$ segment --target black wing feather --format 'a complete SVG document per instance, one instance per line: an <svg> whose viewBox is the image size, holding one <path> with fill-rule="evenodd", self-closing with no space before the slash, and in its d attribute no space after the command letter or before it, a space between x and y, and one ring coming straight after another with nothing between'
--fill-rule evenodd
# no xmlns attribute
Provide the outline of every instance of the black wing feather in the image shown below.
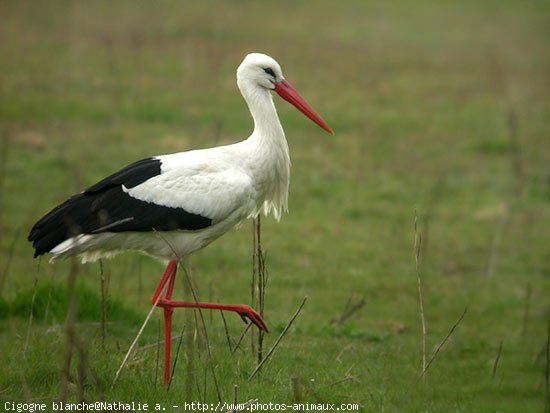
<svg viewBox="0 0 550 413"><path fill-rule="evenodd" d="M132 188L161 173L161 160L154 158L148 158L136 162L102 180L79 194L73 196L55 208L38 221L33 227L28 237L35 249L35 257L50 251L66 239L79 234L95 234L105 232L148 231L197 230L211 226L212 219L188 212L182 209L158 205L131 197L121 187Z"/></svg>

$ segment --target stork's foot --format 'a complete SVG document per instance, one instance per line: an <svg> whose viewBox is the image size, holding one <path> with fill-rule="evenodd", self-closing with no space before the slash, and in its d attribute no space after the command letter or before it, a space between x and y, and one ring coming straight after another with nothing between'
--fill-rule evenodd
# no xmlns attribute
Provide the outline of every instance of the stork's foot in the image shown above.
<svg viewBox="0 0 550 413"><path fill-rule="evenodd" d="M158 302L157 306L164 308L200 308L227 311L236 312L246 324L249 320L261 330L268 332L267 326L260 315L253 309L249 306L240 304L223 304L202 302L182 301L178 301L164 298L160 298Z"/></svg>
<svg viewBox="0 0 550 413"><path fill-rule="evenodd" d="M269 331L266 324L260 315L260 314L250 307L246 305L237 305L237 307L240 307L240 310L235 310L235 311L247 325L249 320L261 330L267 332Z"/></svg>

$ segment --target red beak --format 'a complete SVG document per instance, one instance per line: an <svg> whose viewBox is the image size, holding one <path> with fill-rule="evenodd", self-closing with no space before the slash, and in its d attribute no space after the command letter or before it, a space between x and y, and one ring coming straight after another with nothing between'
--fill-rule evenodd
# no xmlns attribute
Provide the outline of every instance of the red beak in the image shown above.
<svg viewBox="0 0 550 413"><path fill-rule="evenodd" d="M284 99L290 103L310 119L330 134L334 134L333 130L327 124L309 105L287 81L284 78L282 81L275 83L275 92Z"/></svg>

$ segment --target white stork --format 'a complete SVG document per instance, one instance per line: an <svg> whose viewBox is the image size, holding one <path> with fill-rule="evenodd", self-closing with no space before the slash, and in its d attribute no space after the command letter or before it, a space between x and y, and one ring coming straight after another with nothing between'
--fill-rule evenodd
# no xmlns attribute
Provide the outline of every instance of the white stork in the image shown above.
<svg viewBox="0 0 550 413"><path fill-rule="evenodd" d="M133 163L65 201L43 217L34 225L28 237L35 250L35 257L48 253L52 254L51 260L77 255L85 262L111 256L126 250L137 250L169 263L150 301L164 310L165 348L164 383L168 382L170 363L171 319L173 308L180 307L217 309L236 312L244 319L248 318L259 328L267 331L267 326L257 312L245 305L176 301L171 299L178 259L204 247L245 219L272 212L278 221L287 208L290 162L288 145L272 99L271 90L290 103L326 131L333 134L331 129L284 78L279 63L265 54L253 53L247 55L237 70L237 84L254 119L254 130L246 140L231 145L151 157ZM164 297L159 297L164 290Z"/></svg>

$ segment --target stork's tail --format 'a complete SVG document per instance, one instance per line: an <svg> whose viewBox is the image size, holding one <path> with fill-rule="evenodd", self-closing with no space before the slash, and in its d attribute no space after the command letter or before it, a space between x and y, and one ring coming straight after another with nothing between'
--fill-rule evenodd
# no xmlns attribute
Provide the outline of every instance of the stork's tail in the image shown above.
<svg viewBox="0 0 550 413"><path fill-rule="evenodd" d="M43 217L33 226L28 236L28 241L30 241L35 249L34 256L35 258L51 251L58 245L75 235L82 233L82 231L75 223L75 214L82 206L79 201L81 194L74 196L63 203L59 205Z"/></svg>

